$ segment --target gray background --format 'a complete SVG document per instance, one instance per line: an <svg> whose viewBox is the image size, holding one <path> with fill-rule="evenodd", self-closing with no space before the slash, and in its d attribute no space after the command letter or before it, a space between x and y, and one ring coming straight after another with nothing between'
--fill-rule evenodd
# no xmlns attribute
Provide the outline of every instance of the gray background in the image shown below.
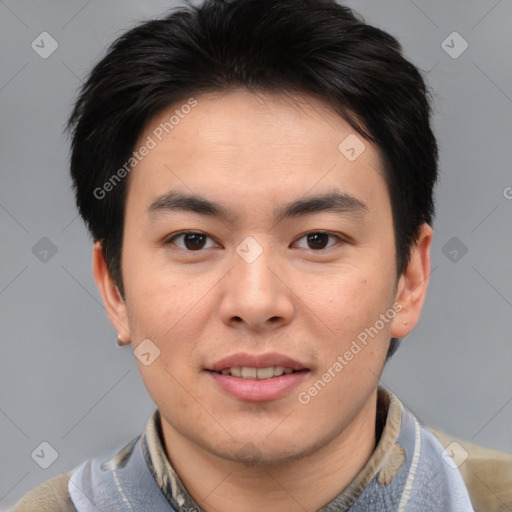
<svg viewBox="0 0 512 512"><path fill-rule="evenodd" d="M130 348L116 346L116 334L106 316L91 273L91 242L76 212L68 174L68 141L62 134L78 85L104 51L106 45L138 21L158 15L177 3L169 1L0 0L1 73L0 78L0 218L1 240L0 290L0 443L0 508L6 509L37 484L71 468L99 451L120 446L141 432L154 406L142 383ZM368 21L390 32L402 42L407 57L423 70L435 94L435 129L441 149L441 181L437 191L437 216L433 248L431 285L421 320L387 367L382 380L423 420L463 439L512 453L512 343L512 188L512 76L510 64L512 4L509 0L449 1L349 1ZM51 56L44 60L30 46L43 30L49 32L60 46ZM58 459L47 469L42 469L30 455L45 440L58 452ZM447 54L441 43L455 30L468 42L469 48L456 59ZM34 247L43 236L51 240L58 252L44 256ZM461 50L460 40L448 41L452 52Z"/></svg>

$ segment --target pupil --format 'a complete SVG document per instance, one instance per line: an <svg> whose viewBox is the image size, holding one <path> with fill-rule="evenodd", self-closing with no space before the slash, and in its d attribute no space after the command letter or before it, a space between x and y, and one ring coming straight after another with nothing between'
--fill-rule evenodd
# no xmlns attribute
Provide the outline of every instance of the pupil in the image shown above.
<svg viewBox="0 0 512 512"><path fill-rule="evenodd" d="M327 242L328 235L324 233L315 233L308 236L308 240L309 244L314 246L312 248L318 249L319 248L323 248L326 244L326 240ZM324 239L324 243L322 243L322 236ZM318 245L322 246L323 247L318 247Z"/></svg>
<svg viewBox="0 0 512 512"><path fill-rule="evenodd" d="M190 233L192 234L187 234L185 237L185 245L186 245L188 249L196 249L201 248L204 244L204 236L200 234ZM191 248L189 245L190 241L192 244ZM199 240L199 239L203 239L203 240Z"/></svg>

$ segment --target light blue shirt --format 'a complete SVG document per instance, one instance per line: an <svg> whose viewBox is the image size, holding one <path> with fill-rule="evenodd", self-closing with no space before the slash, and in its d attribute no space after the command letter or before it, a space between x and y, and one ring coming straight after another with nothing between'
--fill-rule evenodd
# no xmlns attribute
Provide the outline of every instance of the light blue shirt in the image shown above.
<svg viewBox="0 0 512 512"><path fill-rule="evenodd" d="M457 468L445 460L443 448L434 436L411 412L400 404L401 416L397 437L389 444L389 434L386 441L392 448L384 457L396 456L395 468L389 477L384 473L389 464L379 463L368 483L361 489L357 478L333 500L321 508L318 512L474 512L465 486ZM165 512L201 512L202 510L188 494L168 463L168 468L173 474L167 489L162 489L155 478L155 471L149 452L145 433L135 438L122 449L114 454L94 457L80 465L69 480L68 489L72 500L78 512L137 512L142 511ZM386 391L392 398L395 404L399 402L396 396ZM163 456L164 450L159 445L159 456ZM387 424L381 437L385 438Z"/></svg>

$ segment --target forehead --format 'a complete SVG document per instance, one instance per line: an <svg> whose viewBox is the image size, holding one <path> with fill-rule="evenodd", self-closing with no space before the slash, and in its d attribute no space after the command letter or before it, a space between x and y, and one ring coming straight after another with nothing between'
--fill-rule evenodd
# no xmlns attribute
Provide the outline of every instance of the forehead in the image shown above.
<svg viewBox="0 0 512 512"><path fill-rule="evenodd" d="M146 203L164 192L177 187L183 192L203 193L212 191L225 197L229 191L233 200L273 194L277 201L282 194L301 196L311 191L317 192L339 188L363 191L370 203L387 192L382 174L380 155L375 147L356 133L352 127L326 104L312 97L274 93L254 93L242 90L199 95L172 106L156 115L148 124L138 140L137 148L146 144L152 147L130 175L129 195L144 196Z"/></svg>

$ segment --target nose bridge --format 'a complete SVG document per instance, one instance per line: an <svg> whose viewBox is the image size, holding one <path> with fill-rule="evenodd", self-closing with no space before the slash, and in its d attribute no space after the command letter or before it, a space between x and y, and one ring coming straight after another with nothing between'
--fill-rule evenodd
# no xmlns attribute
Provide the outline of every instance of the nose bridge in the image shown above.
<svg viewBox="0 0 512 512"><path fill-rule="evenodd" d="M247 287L246 293L260 292L263 293L268 292L267 287L272 285L271 281L276 278L268 267L272 266L271 250L270 243L270 237L254 236L247 236L236 248L237 257L235 259L235 273L240 281L240 285Z"/></svg>
<svg viewBox="0 0 512 512"><path fill-rule="evenodd" d="M283 322L288 323L293 315L293 306L286 292L286 287L280 282L278 270L279 262L273 257L275 253L270 246L270 237L260 236L257 241L256 236L248 236L237 246L230 277L221 302L221 312L224 322L229 323L235 319L240 323L240 319L253 329L263 329L268 321L279 319Z"/></svg>

